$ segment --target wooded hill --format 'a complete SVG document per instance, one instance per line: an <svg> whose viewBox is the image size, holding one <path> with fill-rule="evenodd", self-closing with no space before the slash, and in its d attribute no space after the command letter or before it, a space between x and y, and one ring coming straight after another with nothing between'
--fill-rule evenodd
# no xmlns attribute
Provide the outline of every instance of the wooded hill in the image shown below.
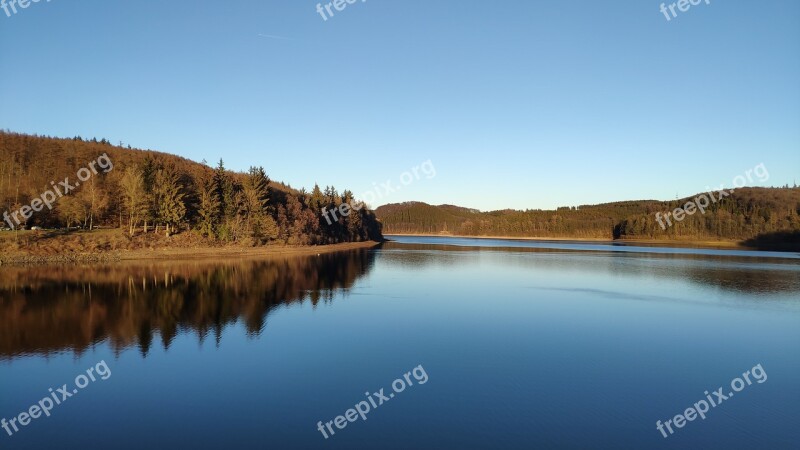
<svg viewBox="0 0 800 450"><path fill-rule="evenodd" d="M0 208L9 214L29 204L66 177L75 183L77 171L104 154L113 162L113 170L99 171L69 194L57 199L52 209L43 208L24 221L23 227L66 228L78 226L84 229L118 227L130 234L152 233L163 229L167 234L191 231L214 241L257 246L271 242L305 245L382 239L380 225L373 213L365 208L329 225L321 216L322 208L332 208L352 200L353 194L346 190L340 194L331 186L322 191L317 185L310 193L271 180L262 167L252 167L247 174L226 170L221 159L215 168L167 153L114 146L104 139L54 138L0 131ZM5 221L0 227L10 227Z"/></svg>
<svg viewBox="0 0 800 450"><path fill-rule="evenodd" d="M695 197L672 201L643 200L559 208L555 210L505 210L485 212L449 205L434 206L418 202L385 205L376 209L376 215L383 224L383 233L437 234L444 233L456 235L478 236L548 237L571 238L709 240L720 239L743 240L755 239L770 235L796 238L800 231L800 188L787 186L782 188L741 188L708 207L705 213L696 212L679 222L672 219L672 225L662 229L655 217L656 212L666 213L684 205Z"/></svg>

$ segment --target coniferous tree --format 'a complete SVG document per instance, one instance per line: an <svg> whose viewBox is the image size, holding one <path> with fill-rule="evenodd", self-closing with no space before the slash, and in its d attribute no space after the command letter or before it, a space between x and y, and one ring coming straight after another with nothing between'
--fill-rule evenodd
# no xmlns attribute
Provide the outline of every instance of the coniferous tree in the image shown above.
<svg viewBox="0 0 800 450"><path fill-rule="evenodd" d="M186 213L186 207L184 203L185 194L179 180L179 176L173 166L168 166L157 171L155 178L154 195L157 207L156 212L157 220L161 223L165 225L167 236L173 231L183 219Z"/></svg>
<svg viewBox="0 0 800 450"><path fill-rule="evenodd" d="M247 226L252 238L261 243L265 240L277 238L276 223L269 213L268 208L269 199L268 188L270 181L262 167L251 167L247 178L243 188L243 204L245 212L247 216Z"/></svg>
<svg viewBox="0 0 800 450"><path fill-rule="evenodd" d="M220 202L216 186L212 177L204 175L198 184L198 212L199 220L198 227L201 234L208 237L216 235L216 231L219 224L220 212Z"/></svg>

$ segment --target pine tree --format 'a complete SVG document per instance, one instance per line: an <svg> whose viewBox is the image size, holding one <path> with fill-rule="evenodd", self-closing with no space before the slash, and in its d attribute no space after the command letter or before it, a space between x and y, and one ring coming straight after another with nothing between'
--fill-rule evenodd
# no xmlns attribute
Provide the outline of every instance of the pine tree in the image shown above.
<svg viewBox="0 0 800 450"><path fill-rule="evenodd" d="M241 196L237 194L236 186L232 178L225 169L223 159L220 160L214 174L214 181L216 193L220 203L217 236L221 240L228 241L236 239L238 224L238 214L240 209L239 200L241 200Z"/></svg>
<svg viewBox="0 0 800 450"><path fill-rule="evenodd" d="M220 202L213 178L208 176L204 176L199 180L198 193L198 209L199 221L198 225L200 233L205 236L215 236L217 228L219 224Z"/></svg>
<svg viewBox="0 0 800 450"><path fill-rule="evenodd" d="M243 208L247 217L247 227L252 237L261 244L264 239L274 239L277 235L277 227L274 220L268 212L268 204L269 200L268 187L270 181L262 167L251 167L244 185L243 192Z"/></svg>
<svg viewBox="0 0 800 450"><path fill-rule="evenodd" d="M186 213L186 207L184 203L185 194L179 180L179 176L176 170L173 166L168 166L156 172L154 191L157 207L156 213L158 221L166 226L167 236L172 232L183 219Z"/></svg>

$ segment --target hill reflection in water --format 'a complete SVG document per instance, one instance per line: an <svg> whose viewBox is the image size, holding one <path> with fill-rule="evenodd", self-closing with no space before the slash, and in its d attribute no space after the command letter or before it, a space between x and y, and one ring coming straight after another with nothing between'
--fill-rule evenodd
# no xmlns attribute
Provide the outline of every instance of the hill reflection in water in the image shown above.
<svg viewBox="0 0 800 450"><path fill-rule="evenodd" d="M136 345L145 357L157 335L166 349L178 333L196 333L201 343L211 332L218 341L225 326L242 321L249 335L256 336L262 332L271 311L278 306L309 301L313 305L331 300L337 291L347 291L358 278L366 274L374 263L374 253L368 249L316 255L217 263L192 261L143 263L79 267L4 267L0 274L0 360L27 355L47 355L55 352L72 351L79 355L94 344L106 341L117 352Z"/></svg>

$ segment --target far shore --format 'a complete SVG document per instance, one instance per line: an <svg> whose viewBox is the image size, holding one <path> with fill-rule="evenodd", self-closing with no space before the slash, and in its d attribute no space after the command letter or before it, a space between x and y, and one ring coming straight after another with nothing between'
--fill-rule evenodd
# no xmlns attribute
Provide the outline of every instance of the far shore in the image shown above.
<svg viewBox="0 0 800 450"><path fill-rule="evenodd" d="M434 234L388 233L384 235L388 240L393 236L420 237L442 237L476 239L494 239L536 241L583 242L596 244L601 243L606 243L660 246L667 247L686 246L696 248L714 248L746 250L758 250L751 247L744 246L740 241L732 240L663 240L641 239L622 239L600 238L568 237L531 237L509 236L476 236L445 234Z"/></svg>

